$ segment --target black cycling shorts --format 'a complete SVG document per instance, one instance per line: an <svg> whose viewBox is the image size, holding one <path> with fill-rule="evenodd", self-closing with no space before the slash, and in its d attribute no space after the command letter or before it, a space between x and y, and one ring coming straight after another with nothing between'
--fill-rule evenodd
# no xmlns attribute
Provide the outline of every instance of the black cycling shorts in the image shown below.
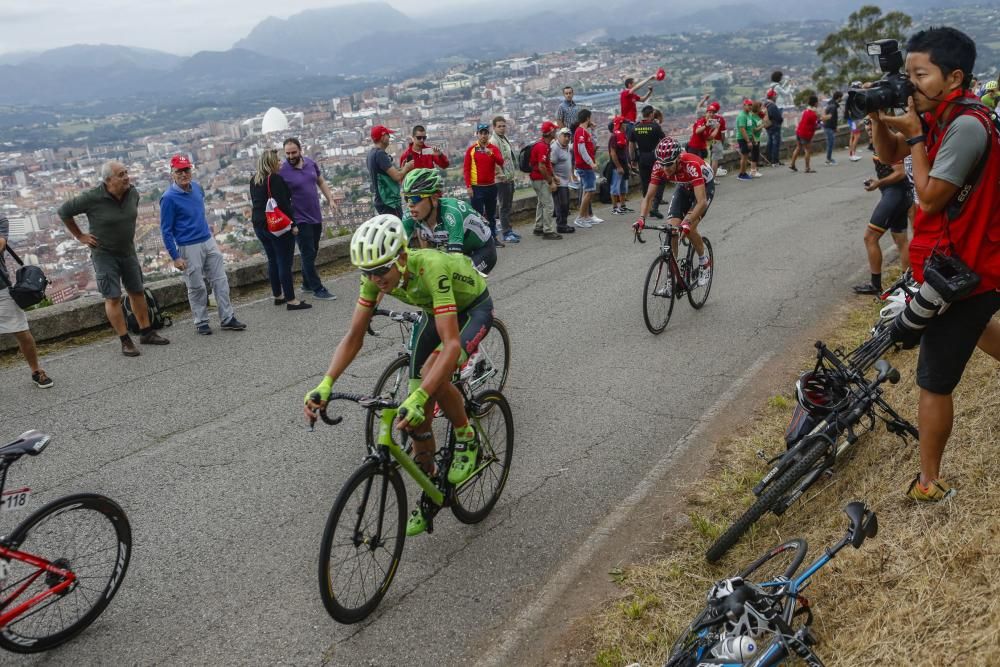
<svg viewBox="0 0 1000 667"><path fill-rule="evenodd" d="M954 303L929 323L921 339L917 369L917 386L937 394L950 395L959 382L980 337L993 316L1000 308L1000 292L990 291Z"/></svg>
<svg viewBox="0 0 1000 667"><path fill-rule="evenodd" d="M481 273L488 274L495 265L497 261L497 255L495 242L492 236L483 246L468 255L470 258L474 267Z"/></svg>
<svg viewBox="0 0 1000 667"><path fill-rule="evenodd" d="M487 290L464 310L458 313L458 321L462 351L459 361L459 365L475 352L479 344L489 331L493 321L493 302ZM414 325L410 365L410 379L419 378L425 363L442 343L432 317L425 312L420 321Z"/></svg>
<svg viewBox="0 0 1000 667"><path fill-rule="evenodd" d="M687 213L697 204L697 199L693 188L681 186L677 186L671 198L668 216L669 219L683 219ZM710 181L705 184L708 207L706 207L705 214L713 201L715 185L714 181Z"/></svg>
<svg viewBox="0 0 1000 667"><path fill-rule="evenodd" d="M869 227L876 231L883 233L888 230L894 233L905 233L908 228L908 212L913 203L908 188L898 187L886 187L881 192L881 197L871 216Z"/></svg>

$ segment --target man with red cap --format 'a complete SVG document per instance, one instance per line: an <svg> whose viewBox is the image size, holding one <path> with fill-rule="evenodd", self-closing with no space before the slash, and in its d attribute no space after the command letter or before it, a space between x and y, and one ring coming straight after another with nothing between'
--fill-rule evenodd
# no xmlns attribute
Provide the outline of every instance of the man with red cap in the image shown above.
<svg viewBox="0 0 1000 667"><path fill-rule="evenodd" d="M415 165L415 161L410 161L398 168L394 166L394 161L386 151L391 141L393 131L382 125L375 125L369 133L374 146L369 152L366 161L374 207L378 214L393 214L402 220L402 203L399 187L404 177Z"/></svg>
<svg viewBox="0 0 1000 667"><path fill-rule="evenodd" d="M214 239L206 217L204 191L192 176L193 165L185 155L174 155L170 162L172 183L160 198L160 226L162 239L175 267L182 272L197 332L203 335L211 335L208 313L208 283L216 299L222 330L242 331L247 326L236 319L230 299L229 287L223 256Z"/></svg>
<svg viewBox="0 0 1000 667"><path fill-rule="evenodd" d="M533 146L530 153L529 162L532 169L530 173L530 181L536 195L536 204L535 223L533 233L541 236L547 240L558 240L564 238L554 229L554 203L553 196L558 186L554 175L550 158L550 146L558 126L550 121L544 121L540 127L541 137Z"/></svg>
<svg viewBox="0 0 1000 667"><path fill-rule="evenodd" d="M776 101L777 95L777 91L772 88L766 92L765 109L769 124L766 129L768 137L766 152L766 156L772 167L784 165L780 160L781 138L783 118L782 108L778 106Z"/></svg>

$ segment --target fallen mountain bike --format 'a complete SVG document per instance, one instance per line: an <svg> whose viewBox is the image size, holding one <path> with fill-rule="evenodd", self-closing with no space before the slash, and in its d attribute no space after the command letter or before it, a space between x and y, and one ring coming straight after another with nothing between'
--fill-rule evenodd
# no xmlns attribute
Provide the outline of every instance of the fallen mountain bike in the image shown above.
<svg viewBox="0 0 1000 667"><path fill-rule="evenodd" d="M375 447L369 451L362 464L343 486L330 512L323 535L319 559L320 594L328 613L339 622L347 624L362 621L376 609L392 582L400 562L406 535L407 501L402 472L413 479L421 490L420 508L428 519L427 533L433 533L434 519L441 508L448 507L460 522L470 524L484 520L498 501L508 478L514 443L513 419L509 405L500 391L486 390L471 397L467 382L458 382L465 399L465 409L480 439L475 472L459 485L451 485L447 479L455 444L454 429L449 425L446 443L438 448L435 458L436 474L428 476L394 438L394 422L397 416L405 417L397 402L386 398L332 393L327 408L337 400L356 402L369 412L379 411L379 427ZM340 424L342 417L330 418L323 409L317 415L328 425Z"/></svg>
<svg viewBox="0 0 1000 667"><path fill-rule="evenodd" d="M868 539L877 536L878 524L876 515L861 502L848 503L844 510L850 523L844 537L832 545L803 572L795 576L806 555L807 547L805 540L793 539L771 549L735 576L715 583L707 595L707 604L674 645L664 667L691 667L726 664L731 667L772 667L785 664L790 659L819 667L824 665L813 649L818 642L812 630L813 614L810 602L801 594L810 578L826 565L848 544L857 549Z"/></svg>
<svg viewBox="0 0 1000 667"><path fill-rule="evenodd" d="M686 294L690 305L697 310L704 306L711 289L714 270L714 256L711 243L707 237L701 236L709 259L709 276L706 284L700 284L699 276L702 270L696 253L686 234L671 225L655 226L646 224L645 229L651 229L659 232L659 253L648 269L645 279L643 297L643 316L647 329L654 334L663 333L672 314L675 300ZM687 249L684 257L678 262L672 250L675 236ZM641 236L641 230L635 229L634 241L645 243Z"/></svg>
<svg viewBox="0 0 1000 667"><path fill-rule="evenodd" d="M98 494L80 493L55 500L32 513L12 531L0 538L0 647L16 653L34 653L51 649L73 638L94 622L115 596L127 571L131 553L131 531L129 522L122 508L112 500ZM24 507L31 495L29 487L4 492L8 469L23 456L38 456L50 443L49 435L32 430L0 448L0 510L6 512Z"/></svg>
<svg viewBox="0 0 1000 667"><path fill-rule="evenodd" d="M878 358L893 344L886 330L848 354L830 350L821 342L816 342L817 360L813 370L802 374L796 384L797 406L785 435L786 449L767 461L771 468L752 490L757 499L708 549L706 556L711 563L719 560L751 526L768 512L780 516L816 482L832 473L835 465L852 449L862 435L875 429L878 420L884 422L888 431L906 442L907 436L919 439L917 429L893 410L882 396L881 385L886 382L894 384L900 380L899 372L886 361ZM877 375L871 382L865 378L864 371L873 365ZM761 450L757 456L766 458Z"/></svg>

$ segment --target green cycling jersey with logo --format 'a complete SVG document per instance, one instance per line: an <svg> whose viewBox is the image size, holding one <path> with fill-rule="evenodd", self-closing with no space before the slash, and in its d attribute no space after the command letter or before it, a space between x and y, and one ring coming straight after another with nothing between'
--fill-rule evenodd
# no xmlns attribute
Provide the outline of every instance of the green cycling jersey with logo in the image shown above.
<svg viewBox="0 0 1000 667"><path fill-rule="evenodd" d="M404 214L402 222L408 238L412 240L414 233L438 246L446 245L448 252L460 252L468 254L480 249L490 240L492 234L488 223L466 202L453 198L440 198L438 208L438 221L432 230L426 223L416 221L408 212Z"/></svg>
<svg viewBox="0 0 1000 667"><path fill-rule="evenodd" d="M417 307L435 316L462 312L487 291L486 282L476 270L467 256L453 253L446 253L431 249L408 250L405 274L400 284L389 293L404 303ZM366 308L374 308L380 290L372 280L362 275L358 304Z"/></svg>

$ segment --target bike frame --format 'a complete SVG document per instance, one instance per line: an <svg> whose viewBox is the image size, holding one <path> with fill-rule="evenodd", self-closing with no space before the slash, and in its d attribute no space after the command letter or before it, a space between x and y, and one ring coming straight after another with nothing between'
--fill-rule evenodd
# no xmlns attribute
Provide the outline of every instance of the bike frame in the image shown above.
<svg viewBox="0 0 1000 667"><path fill-rule="evenodd" d="M678 253L681 246L687 247L689 243L685 234L681 234L673 225L665 225L646 228L658 230L660 239L660 256L667 259L669 267L675 278L678 288L683 291L690 291L690 288L682 272L677 258L674 254L672 245L672 241L675 236L678 238Z"/></svg>
<svg viewBox="0 0 1000 667"><path fill-rule="evenodd" d="M395 441L392 436L393 424L398 413L398 408L384 408L380 416L380 424L376 443L382 451L387 451L405 472L410 475L429 499L439 506L443 506L445 499L445 495L424 472L420 467Z"/></svg>
<svg viewBox="0 0 1000 667"><path fill-rule="evenodd" d="M74 584L78 578L74 573L54 565L46 559L10 547L5 538L0 543L0 561L18 560L38 569L37 571L26 577L11 594L0 599L0 630L27 611L54 595L60 595ZM45 590L22 602L12 609L7 609L43 574L55 575L63 579L58 584ZM12 461L6 460L0 463L0 495L5 487L7 473Z"/></svg>

